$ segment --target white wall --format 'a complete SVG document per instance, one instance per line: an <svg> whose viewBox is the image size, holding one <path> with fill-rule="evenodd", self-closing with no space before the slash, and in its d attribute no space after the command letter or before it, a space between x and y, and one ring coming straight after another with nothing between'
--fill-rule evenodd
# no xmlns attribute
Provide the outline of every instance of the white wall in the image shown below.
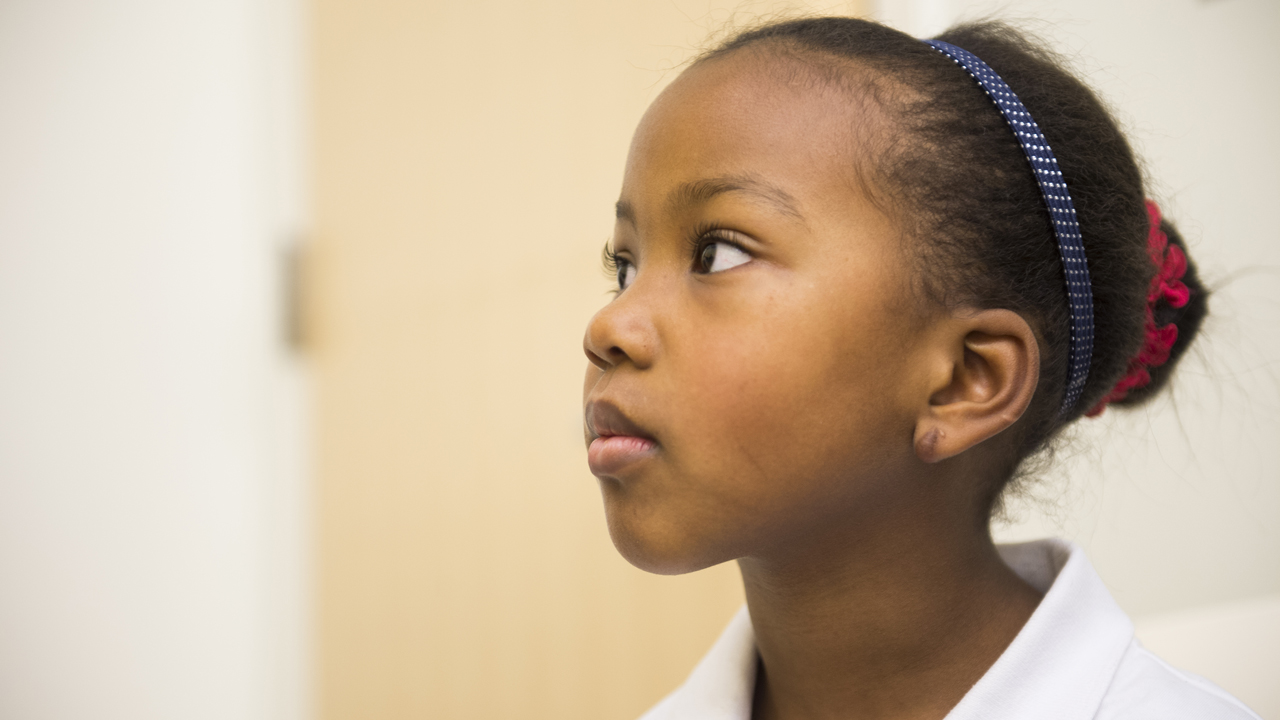
<svg viewBox="0 0 1280 720"><path fill-rule="evenodd" d="M0 716L6 719L295 718L305 715L305 537L300 374L279 338L279 249L301 226L299 11L287 1L213 0L5 0L0 3Z"/></svg>
<svg viewBox="0 0 1280 720"><path fill-rule="evenodd" d="M1280 663L1273 639L1280 627L1280 466L1273 461L1280 430L1280 228L1275 218L1275 198L1280 197L1280 139L1276 122L1280 111L1280 3L1263 0L881 0L878 15L889 23L923 38L957 21L991 16L1014 21L1051 40L1116 110L1147 165L1154 196L1191 242L1192 256L1216 291L1203 335L1176 375L1172 394L1148 410L1131 413L1109 411L1098 421L1084 421L1058 468L1031 490L1033 497L1015 504L1017 522L998 529L998 538L1017 539L1054 533L1081 542L1122 606L1138 618L1139 635L1176 662L1204 674L1253 703L1263 715L1280 711L1280 693L1272 682ZM1242 657L1263 673L1242 672Z"/></svg>

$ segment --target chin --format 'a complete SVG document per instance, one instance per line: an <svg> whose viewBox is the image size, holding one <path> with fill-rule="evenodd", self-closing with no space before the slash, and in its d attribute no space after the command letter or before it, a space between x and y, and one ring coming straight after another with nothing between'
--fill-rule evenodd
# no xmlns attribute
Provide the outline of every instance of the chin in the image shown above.
<svg viewBox="0 0 1280 720"><path fill-rule="evenodd" d="M701 534L686 532L677 523L653 518L643 519L634 514L607 507L608 527L614 546L626 560L639 569L658 575L680 575L707 568L735 558L719 551L715 543Z"/></svg>

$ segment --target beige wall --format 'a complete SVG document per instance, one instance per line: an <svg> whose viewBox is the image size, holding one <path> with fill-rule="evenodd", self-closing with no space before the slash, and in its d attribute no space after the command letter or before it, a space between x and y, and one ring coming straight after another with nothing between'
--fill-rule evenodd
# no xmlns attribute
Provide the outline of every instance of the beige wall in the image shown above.
<svg viewBox="0 0 1280 720"><path fill-rule="evenodd" d="M679 683L742 600L734 566L672 579L643 574L618 557L607 538L595 481L587 470L581 432L582 333L587 319L607 298L598 254L608 234L629 136L642 111L692 50L730 17L731 1L422 2L318 0L313 5L315 213L313 346L316 363L319 500L319 705L322 718L632 718ZM804 3L740 3L746 15L805 7ZM827 3L822 9L849 13L851 3Z"/></svg>
<svg viewBox="0 0 1280 720"><path fill-rule="evenodd" d="M626 565L610 546L580 438L581 333L587 318L607 299L599 263L631 131L641 113L686 57L739 9L741 20L807 4L718 0L593 0L456 2L317 0L313 5L316 213L314 324L319 492L319 701L322 718L632 718L682 679L741 600L736 570L729 565L679 579L649 576ZM1264 91L1280 57L1262 38L1280 17L1269 0L1165 3L1161 0L881 0L878 16L920 35L960 18L991 12L1026 20L1082 62L1086 75L1115 104L1148 162L1160 200L1191 237L1196 258L1218 289L1204 341L1183 366L1173 394L1149 410L1085 424L1029 502L1015 503L1019 522L997 528L1006 540L1057 533L1083 543L1118 599L1162 649L1262 708L1276 696L1251 693L1245 678L1181 632L1180 610L1275 596L1280 535L1273 520L1280 488L1264 450L1275 438L1277 332L1270 274L1235 275L1242 267L1276 264L1275 225L1263 211L1277 191L1271 139L1221 132L1229 107L1187 100L1212 97L1232 77L1233 105L1269 118L1278 96ZM1262 658L1259 626L1252 621L1216 656ZM813 7L846 14L862 7L846 1ZM1232 609L1221 628L1244 628Z"/></svg>

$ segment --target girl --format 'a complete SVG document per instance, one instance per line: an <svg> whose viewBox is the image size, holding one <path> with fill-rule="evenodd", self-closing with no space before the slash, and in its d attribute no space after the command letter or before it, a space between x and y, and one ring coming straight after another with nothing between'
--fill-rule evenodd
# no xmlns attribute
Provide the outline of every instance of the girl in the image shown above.
<svg viewBox="0 0 1280 720"><path fill-rule="evenodd" d="M1142 177L1128 144L1097 98L1044 52L999 23L958 27L926 43L874 23L847 17L787 21L745 32L701 57L661 94L639 124L628 159L607 262L617 275L617 297L591 320L586 332L585 418L590 468L600 480L611 537L629 562L655 573L685 573L735 558L742 571L748 604L683 686L645 718L913 718L1256 718L1223 690L1167 666L1143 649L1079 548L1059 540L995 547L988 520L1019 466L1080 417L1142 403L1163 387L1206 313L1206 296L1177 232L1144 195Z"/></svg>

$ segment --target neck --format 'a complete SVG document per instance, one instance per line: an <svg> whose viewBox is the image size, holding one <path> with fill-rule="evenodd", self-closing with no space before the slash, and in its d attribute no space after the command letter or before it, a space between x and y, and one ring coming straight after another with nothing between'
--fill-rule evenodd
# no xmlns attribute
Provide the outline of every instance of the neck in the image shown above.
<svg viewBox="0 0 1280 720"><path fill-rule="evenodd" d="M1002 563L986 528L958 522L943 502L935 513L921 507L873 527L856 521L843 523L840 530L810 539L782 556L739 560L761 661L755 700L755 720L787 720L833 718L942 719L1003 652L1033 612L1041 596Z"/></svg>

